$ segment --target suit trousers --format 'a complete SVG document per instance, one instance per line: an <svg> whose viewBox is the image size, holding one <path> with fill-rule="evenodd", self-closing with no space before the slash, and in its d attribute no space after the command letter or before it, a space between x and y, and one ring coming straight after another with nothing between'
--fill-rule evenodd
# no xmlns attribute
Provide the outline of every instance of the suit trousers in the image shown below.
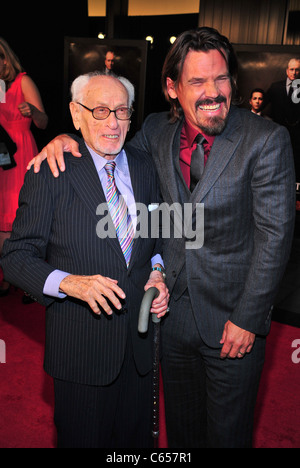
<svg viewBox="0 0 300 468"><path fill-rule="evenodd" d="M151 394L152 390L152 372L143 377L137 372L133 356L131 340L129 337L123 365L118 378L111 384L107 386L95 386L85 385L54 379L55 399L55 411L54 418L57 431L57 448L153 448L153 441L151 432L152 412Z"/></svg>
<svg viewBox="0 0 300 468"><path fill-rule="evenodd" d="M178 301L170 300L170 316L162 325L163 358L162 363L168 443L170 448L251 448L255 405L265 356L265 338L257 336L253 350L242 359L220 359L220 348L216 349L208 347L203 341L198 331L187 291Z"/></svg>

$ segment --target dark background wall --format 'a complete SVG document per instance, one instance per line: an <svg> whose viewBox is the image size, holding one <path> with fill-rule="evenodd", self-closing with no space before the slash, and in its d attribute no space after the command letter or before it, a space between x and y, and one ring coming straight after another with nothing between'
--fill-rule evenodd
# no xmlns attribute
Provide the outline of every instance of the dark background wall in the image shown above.
<svg viewBox="0 0 300 468"><path fill-rule="evenodd" d="M73 2L69 0L64 1L52 0L48 2L29 1L25 2L6 2L0 9L0 36L6 40L18 56L27 73L35 82L39 88L46 111L49 117L49 125L47 130L42 132L34 130L35 135L40 145L56 133L63 130L63 122L61 121L63 96L64 36L66 35L85 36L89 34L88 25L87 6L86 1Z"/></svg>
<svg viewBox="0 0 300 468"><path fill-rule="evenodd" d="M45 2L29 0L25 2L6 2L1 4L0 15L0 36L7 40L20 59L25 69L38 86L49 118L49 128L44 132L33 130L40 146L58 133L65 130L63 118L64 41L64 36L79 37L96 37L100 31L108 32L114 39L143 39L149 34L154 36L155 42L148 50L145 104L145 116L151 112L167 109L160 85L160 74L164 58L170 45L167 39L172 35L177 35L184 30L203 25L216 27L234 43L257 43L282 44L286 37L286 24L289 1L279 0L201 0L199 14L147 17L127 17L127 0L108 0L108 18L88 18L88 0L71 1L67 0ZM297 43L297 33L293 23L293 43Z"/></svg>

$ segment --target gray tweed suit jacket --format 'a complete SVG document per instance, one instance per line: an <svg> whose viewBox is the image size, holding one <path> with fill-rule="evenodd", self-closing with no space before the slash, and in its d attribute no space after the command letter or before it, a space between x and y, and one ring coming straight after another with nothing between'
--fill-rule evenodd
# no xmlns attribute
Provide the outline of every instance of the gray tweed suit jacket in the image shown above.
<svg viewBox="0 0 300 468"><path fill-rule="evenodd" d="M186 237L165 239L164 254L169 288L174 299L179 299L187 285L201 338L210 346L219 347L225 323L230 320L239 327L260 335L267 335L270 326L272 306L289 257L294 229L295 207L295 179L293 158L289 135L286 129L249 112L232 106L226 127L222 134L216 137L201 180L191 195L185 183L179 165L180 135L184 119L170 124L167 113L153 114L147 118L141 130L129 144L152 154L159 177L162 195L165 202L171 205L175 203L192 203L194 216L197 204L204 203L204 245L197 249L186 249ZM168 320L172 320L171 312Z"/></svg>

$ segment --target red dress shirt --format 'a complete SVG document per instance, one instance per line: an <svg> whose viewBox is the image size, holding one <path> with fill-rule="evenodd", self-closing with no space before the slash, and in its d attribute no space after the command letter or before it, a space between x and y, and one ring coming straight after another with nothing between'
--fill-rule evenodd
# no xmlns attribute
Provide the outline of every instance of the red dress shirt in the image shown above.
<svg viewBox="0 0 300 468"><path fill-rule="evenodd" d="M182 129L180 143L180 165L183 176L188 187L190 187L190 174L191 156L196 147L195 139L200 132L196 130L186 121L185 122ZM204 143L204 152L205 150L204 165L205 165L215 138L214 136L209 136L201 133L204 137L208 143Z"/></svg>

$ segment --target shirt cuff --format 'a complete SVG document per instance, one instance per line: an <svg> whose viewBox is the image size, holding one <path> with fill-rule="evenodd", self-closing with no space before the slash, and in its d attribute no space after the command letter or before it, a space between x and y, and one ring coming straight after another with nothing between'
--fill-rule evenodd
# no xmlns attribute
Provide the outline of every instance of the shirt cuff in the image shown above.
<svg viewBox="0 0 300 468"><path fill-rule="evenodd" d="M70 273L68 273L58 270L54 270L48 277L45 283L43 291L43 294L49 296L62 299L66 297L66 295L62 293L59 292L59 287L61 283L64 278L70 275Z"/></svg>
<svg viewBox="0 0 300 468"><path fill-rule="evenodd" d="M164 263L160 254L158 254L154 256L151 260L152 267L156 264L161 264L164 269Z"/></svg>

